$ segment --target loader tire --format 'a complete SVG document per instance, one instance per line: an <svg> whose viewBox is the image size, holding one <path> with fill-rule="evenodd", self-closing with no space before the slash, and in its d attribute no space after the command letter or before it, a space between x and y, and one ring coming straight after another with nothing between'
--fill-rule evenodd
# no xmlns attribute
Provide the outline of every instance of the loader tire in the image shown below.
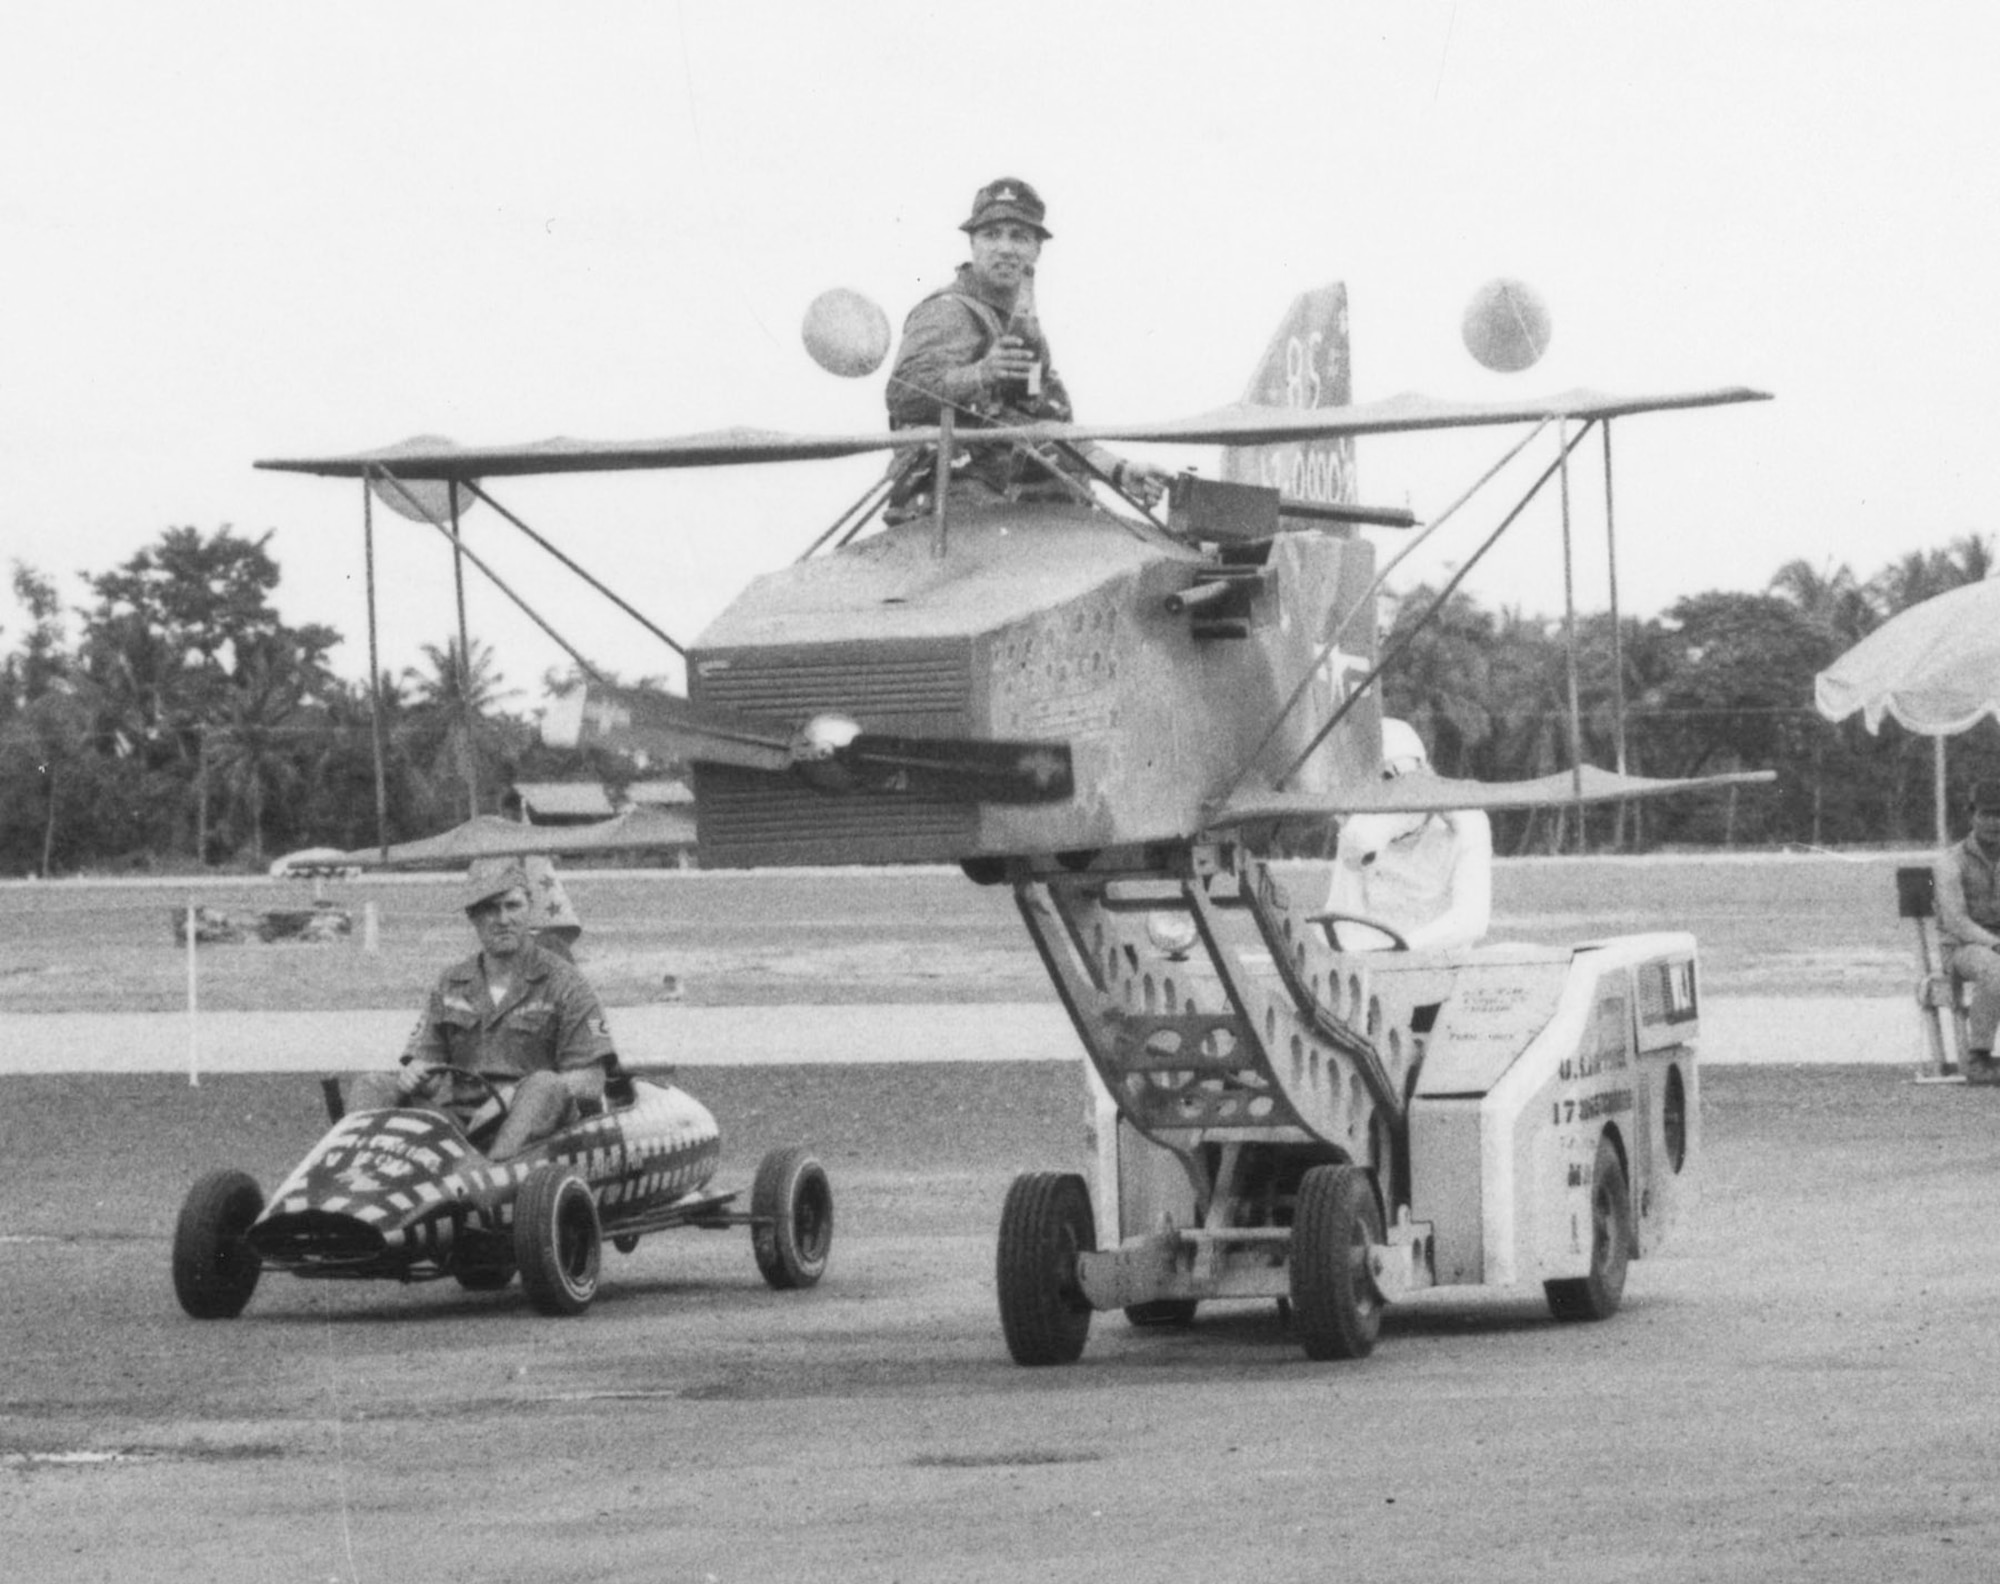
<svg viewBox="0 0 2000 1584"><path fill-rule="evenodd" d="M1629 1187L1616 1149L1608 1137L1600 1137L1594 1160L1590 1200L1592 1229L1590 1272L1586 1277L1549 1281L1543 1285L1550 1311L1558 1321L1596 1321L1610 1318L1620 1308L1633 1238Z"/></svg>
<svg viewBox="0 0 2000 1584"><path fill-rule="evenodd" d="M1087 1186L1078 1174L1026 1173L1015 1178L1003 1206L996 1258L996 1283L1002 1325L1009 1353L1018 1365L1033 1366L1074 1363L1082 1354L1093 1314L1078 1282L1078 1255L1096 1249L1094 1219Z"/></svg>
<svg viewBox="0 0 2000 1584"><path fill-rule="evenodd" d="M1317 1361L1364 1358L1372 1351L1380 1331L1383 1304L1368 1270L1369 1246L1384 1241L1382 1213L1367 1174L1353 1165L1314 1166L1303 1175L1297 1195L1291 1243L1290 1278L1293 1323L1308 1357Z"/></svg>

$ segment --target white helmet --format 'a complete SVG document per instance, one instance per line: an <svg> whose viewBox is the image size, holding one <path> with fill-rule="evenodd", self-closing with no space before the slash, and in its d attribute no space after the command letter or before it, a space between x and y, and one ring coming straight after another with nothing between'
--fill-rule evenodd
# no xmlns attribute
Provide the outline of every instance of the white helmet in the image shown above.
<svg viewBox="0 0 2000 1584"><path fill-rule="evenodd" d="M1384 717L1381 722L1382 773L1385 779L1393 779L1415 770L1426 770L1430 768L1427 750L1416 730L1405 720Z"/></svg>

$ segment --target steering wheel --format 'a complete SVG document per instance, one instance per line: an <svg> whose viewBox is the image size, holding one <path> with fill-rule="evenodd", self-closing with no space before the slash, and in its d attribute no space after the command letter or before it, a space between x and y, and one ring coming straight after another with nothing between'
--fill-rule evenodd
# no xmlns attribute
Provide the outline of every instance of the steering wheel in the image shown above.
<svg viewBox="0 0 2000 1584"><path fill-rule="evenodd" d="M411 1093L420 1093L428 1098L440 1078L448 1080L455 1087L460 1084L471 1084L478 1092L478 1097L490 1100L500 1107L503 1116L508 1110L508 1097L496 1081L476 1070L458 1068L445 1063L425 1063L416 1069L424 1075L422 1082Z"/></svg>
<svg viewBox="0 0 2000 1584"><path fill-rule="evenodd" d="M1334 926L1340 923L1352 923L1377 931L1390 941L1392 950L1411 951L1408 940L1397 928L1382 920L1369 916L1338 911L1327 911L1310 915L1307 921L1322 925L1330 946L1337 950L1342 949Z"/></svg>

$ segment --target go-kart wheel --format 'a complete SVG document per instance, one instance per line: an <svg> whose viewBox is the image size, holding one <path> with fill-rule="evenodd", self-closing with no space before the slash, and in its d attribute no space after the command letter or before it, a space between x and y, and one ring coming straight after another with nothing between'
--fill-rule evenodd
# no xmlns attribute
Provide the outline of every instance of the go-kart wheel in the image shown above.
<svg viewBox="0 0 2000 1584"><path fill-rule="evenodd" d="M210 1173L196 1182L185 1199L176 1225L172 1257L173 1281L177 1297L186 1314L198 1319L234 1318L242 1312L253 1294L261 1272L261 1261L247 1241L247 1232L264 1209L264 1194L254 1179L242 1171L222 1170Z"/></svg>
<svg viewBox="0 0 2000 1584"><path fill-rule="evenodd" d="M544 1162L524 1180L515 1203L514 1224L515 1257L525 1292L538 1310L551 1315L581 1314L597 1295L601 1260L601 1234L594 1194L581 1174L559 1162Z"/></svg>
<svg viewBox="0 0 2000 1584"><path fill-rule="evenodd" d="M504 1290L512 1281L516 1272L511 1265L465 1267L453 1273L457 1282L465 1290L475 1292L488 1292Z"/></svg>
<svg viewBox="0 0 2000 1584"><path fill-rule="evenodd" d="M763 1158L753 1181L751 1203L753 1252L760 1272L773 1289L786 1290L810 1287L819 1281L826 1268L834 1226L833 1202L827 1174L815 1157L801 1147L771 1151Z"/></svg>
<svg viewBox="0 0 2000 1584"><path fill-rule="evenodd" d="M1078 1280L1078 1256L1096 1249L1094 1218L1086 1184L1078 1174L1026 1173L1014 1179L1003 1207L996 1259L996 1280L1001 1320L1009 1352L1016 1363L1029 1366L1073 1363L1082 1355L1093 1313Z"/></svg>
<svg viewBox="0 0 2000 1584"><path fill-rule="evenodd" d="M1126 1306L1123 1312L1129 1324L1136 1328L1147 1329L1161 1329L1185 1327L1193 1323L1199 1302L1192 1299L1159 1299Z"/></svg>
<svg viewBox="0 0 2000 1584"><path fill-rule="evenodd" d="M1560 1321L1603 1320L1613 1316L1621 1304L1632 1240L1630 1199L1624 1171L1616 1150L1608 1137L1600 1137L1594 1159L1591 1198L1592 1235L1590 1273L1585 1277L1545 1282L1545 1295L1553 1316Z"/></svg>
<svg viewBox="0 0 2000 1584"><path fill-rule="evenodd" d="M1293 1322L1309 1358L1316 1360L1357 1359L1368 1356L1379 1335L1383 1305L1368 1270L1369 1244L1383 1242L1383 1219L1372 1186L1362 1169L1346 1164L1315 1166L1305 1173L1298 1188L1291 1241L1290 1281Z"/></svg>

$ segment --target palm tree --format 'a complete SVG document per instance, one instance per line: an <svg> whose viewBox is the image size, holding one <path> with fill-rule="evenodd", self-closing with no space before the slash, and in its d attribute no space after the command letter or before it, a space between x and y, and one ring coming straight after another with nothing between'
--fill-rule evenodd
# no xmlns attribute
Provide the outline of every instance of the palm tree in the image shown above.
<svg viewBox="0 0 2000 1584"><path fill-rule="evenodd" d="M203 726L203 766L215 774L226 798L226 812L239 830L246 825L252 862L263 863L266 814L272 802L287 799L303 784L302 747L296 727L314 678L286 650L266 649L240 662L237 673L223 695L221 721Z"/></svg>
<svg viewBox="0 0 2000 1584"><path fill-rule="evenodd" d="M1432 762L1443 774L1468 774L1471 761L1486 748L1495 727L1491 658L1494 633L1494 620L1463 592L1454 592L1440 603L1429 587L1419 586L1402 598L1383 650L1397 655L1384 677L1384 713L1409 719L1428 743Z"/></svg>
<svg viewBox="0 0 2000 1584"><path fill-rule="evenodd" d="M463 661L457 640L449 638L443 647L427 644L422 649L430 670L408 669L403 676L412 689L413 706L409 714L413 757L427 768L434 784L456 772L464 787L466 819L480 813L481 770L495 767L504 759L508 745L506 729L495 717L501 702L518 696L518 690L504 690L490 647L473 639Z"/></svg>

